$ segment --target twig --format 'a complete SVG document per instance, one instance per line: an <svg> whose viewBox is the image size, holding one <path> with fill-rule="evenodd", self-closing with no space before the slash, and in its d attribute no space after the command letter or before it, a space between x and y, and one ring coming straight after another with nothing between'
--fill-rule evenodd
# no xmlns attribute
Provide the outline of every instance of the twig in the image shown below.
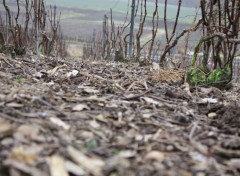
<svg viewBox="0 0 240 176"><path fill-rule="evenodd" d="M0 57L1 61L2 60L10 66L13 67L13 66L9 61L8 63L7 59L1 56Z"/></svg>
<svg viewBox="0 0 240 176"><path fill-rule="evenodd" d="M49 103L41 98L36 96L33 96L32 99L33 103L34 101L38 101L46 105L50 108L58 112L66 117L67 115L61 111L60 110Z"/></svg>
<svg viewBox="0 0 240 176"><path fill-rule="evenodd" d="M135 81L131 84L130 85L125 92L125 94L129 92L132 87L137 83L135 82L139 82L137 81Z"/></svg>
<svg viewBox="0 0 240 176"><path fill-rule="evenodd" d="M150 89L142 93L135 95L123 98L126 100L132 100L137 99L152 91L152 89Z"/></svg>
<svg viewBox="0 0 240 176"><path fill-rule="evenodd" d="M6 114L0 112L0 117L1 117L6 119L17 123L26 124L26 121L20 119L15 117L12 117Z"/></svg>
<svg viewBox="0 0 240 176"><path fill-rule="evenodd" d="M92 74L90 74L86 72L80 72L80 76L81 75L89 77L92 77L103 81L110 82L111 83L122 91L125 92L126 90L121 86L117 83L113 81L109 80L106 79L100 76Z"/></svg>
<svg viewBox="0 0 240 176"><path fill-rule="evenodd" d="M193 123L192 128L189 134L189 140L192 140L192 138L198 126L199 122L200 121L197 121Z"/></svg>

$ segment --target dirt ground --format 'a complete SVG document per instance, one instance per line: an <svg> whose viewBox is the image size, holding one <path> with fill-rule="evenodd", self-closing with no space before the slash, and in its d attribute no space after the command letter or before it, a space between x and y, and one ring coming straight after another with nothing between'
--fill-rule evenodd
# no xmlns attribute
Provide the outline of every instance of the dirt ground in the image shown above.
<svg viewBox="0 0 240 176"><path fill-rule="evenodd" d="M155 80L150 67L140 67L135 63L118 63L99 61L85 61L81 60L31 56L13 59L1 54L0 61L0 176L94 176L173 176L240 175L240 86L234 85L229 91L221 91L217 88L207 87L190 87L186 84L181 85L177 80L167 80L168 76Z"/></svg>

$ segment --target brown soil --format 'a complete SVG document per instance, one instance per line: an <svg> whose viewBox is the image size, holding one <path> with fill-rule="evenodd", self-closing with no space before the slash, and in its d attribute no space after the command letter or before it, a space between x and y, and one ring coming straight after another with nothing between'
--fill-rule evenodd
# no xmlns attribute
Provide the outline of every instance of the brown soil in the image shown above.
<svg viewBox="0 0 240 176"><path fill-rule="evenodd" d="M234 85L230 91L221 91L216 88L190 87L186 85L172 85L154 80L149 67L141 67L133 63L116 63L101 61L92 62L73 59L66 59L32 56L12 59L2 54L0 60L0 176L73 176L77 175L112 176L155 176L189 176L194 175L198 176L211 175L240 175L240 123L239 86Z"/></svg>

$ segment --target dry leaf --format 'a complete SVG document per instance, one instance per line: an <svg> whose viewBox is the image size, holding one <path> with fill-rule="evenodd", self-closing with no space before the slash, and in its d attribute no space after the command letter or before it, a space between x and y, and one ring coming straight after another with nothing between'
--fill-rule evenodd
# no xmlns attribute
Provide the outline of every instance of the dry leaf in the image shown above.
<svg viewBox="0 0 240 176"><path fill-rule="evenodd" d="M19 108L24 107L24 105L19 103L11 102L12 103L7 103L6 106L8 107Z"/></svg>
<svg viewBox="0 0 240 176"><path fill-rule="evenodd" d="M200 87L200 91L206 95L212 92L212 87L208 88L202 87Z"/></svg>
<svg viewBox="0 0 240 176"><path fill-rule="evenodd" d="M155 113L145 113L141 115L142 117L147 119L151 118L154 114Z"/></svg>
<svg viewBox="0 0 240 176"><path fill-rule="evenodd" d="M8 122L3 120L0 120L0 137L2 137L8 135L13 132L13 129L15 127Z"/></svg>
<svg viewBox="0 0 240 176"><path fill-rule="evenodd" d="M11 151L10 158L19 162L25 163L28 164L33 164L37 161L38 157L37 153L40 151L34 151L34 150L21 147L17 147L19 148L15 148Z"/></svg>
<svg viewBox="0 0 240 176"><path fill-rule="evenodd" d="M68 172L67 172L65 167L64 160L63 158L57 155L55 155L49 158L49 164L50 172L51 176L69 176Z"/></svg>
<svg viewBox="0 0 240 176"><path fill-rule="evenodd" d="M208 159L207 157L198 152L190 152L189 154L192 158L194 160L200 162L206 163Z"/></svg>
<svg viewBox="0 0 240 176"><path fill-rule="evenodd" d="M71 157L74 161L78 163L79 166L84 167L82 168L89 172L95 176L102 176L102 168L103 168L105 164L101 159L95 158L91 158L87 156L81 152L77 150L70 146L67 149L68 152Z"/></svg>
<svg viewBox="0 0 240 176"><path fill-rule="evenodd" d="M208 155L208 147L202 144L201 143L194 140L192 140L190 141L192 145L196 150L202 154L207 155Z"/></svg>
<svg viewBox="0 0 240 176"><path fill-rule="evenodd" d="M8 147L12 146L14 142L13 138L4 138L3 141L2 139L0 144L4 147ZM1 136L0 135L0 137L1 137Z"/></svg>
<svg viewBox="0 0 240 176"><path fill-rule="evenodd" d="M52 123L58 126L64 128L62 129L69 130L70 128L70 126L60 119L55 117L51 117L49 118Z"/></svg>
<svg viewBox="0 0 240 176"><path fill-rule="evenodd" d="M66 66L65 63L64 65L60 65L55 67L55 68L52 69L47 71L47 73L51 76L52 76L56 73L59 68L62 68Z"/></svg>
<svg viewBox="0 0 240 176"><path fill-rule="evenodd" d="M87 93L91 94L92 92L94 94L99 93L99 89L98 91L95 87L81 86L78 86L78 88L82 89Z"/></svg>
<svg viewBox="0 0 240 176"><path fill-rule="evenodd" d="M11 79L12 77L12 75L8 73L0 71L0 78L3 77L1 78Z"/></svg>
<svg viewBox="0 0 240 176"><path fill-rule="evenodd" d="M228 166L229 166L233 169L240 169L240 158L235 158L237 159L232 159L227 162Z"/></svg>
<svg viewBox="0 0 240 176"><path fill-rule="evenodd" d="M98 121L107 123L108 121L106 116L102 114L100 114L95 117Z"/></svg>
<svg viewBox="0 0 240 176"><path fill-rule="evenodd" d="M85 109L88 110L90 110L90 107L85 104L78 104L71 109L74 111L81 111Z"/></svg>
<svg viewBox="0 0 240 176"><path fill-rule="evenodd" d="M164 153L157 151L152 151L148 153L147 153L145 157L146 160L154 160L160 162L164 162L162 161L166 158L165 157Z"/></svg>
<svg viewBox="0 0 240 176"><path fill-rule="evenodd" d="M93 120L89 122L89 125L93 128L97 129L101 127L101 125L95 120Z"/></svg>
<svg viewBox="0 0 240 176"><path fill-rule="evenodd" d="M160 102L148 97L141 97L141 99L145 100L147 103L154 104L159 106L163 106L164 105Z"/></svg>
<svg viewBox="0 0 240 176"><path fill-rule="evenodd" d="M14 134L14 138L17 140L24 142L28 141L28 142L33 140L36 141L41 142L45 141L45 138L41 135L39 133L39 128L36 126L26 125L22 125L20 126L19 126L17 130Z"/></svg>
<svg viewBox="0 0 240 176"><path fill-rule="evenodd" d="M131 158L135 156L136 155L136 151L128 150L124 150L126 151L121 151L118 155L117 157L122 158Z"/></svg>
<svg viewBox="0 0 240 176"><path fill-rule="evenodd" d="M4 165L7 166L15 168L23 172L28 175L35 176L44 176L47 174L45 173L40 170L36 168L31 166L28 164L21 162L9 159L8 158L5 162L4 160Z"/></svg>
<svg viewBox="0 0 240 176"><path fill-rule="evenodd" d="M65 167L67 171L75 175L80 176L87 175L87 174L81 167L70 161L65 161Z"/></svg>

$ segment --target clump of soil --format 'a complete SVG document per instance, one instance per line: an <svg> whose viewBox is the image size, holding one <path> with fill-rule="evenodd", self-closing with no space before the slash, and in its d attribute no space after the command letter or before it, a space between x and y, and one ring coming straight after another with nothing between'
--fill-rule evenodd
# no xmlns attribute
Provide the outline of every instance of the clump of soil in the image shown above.
<svg viewBox="0 0 240 176"><path fill-rule="evenodd" d="M217 116L212 120L211 124L216 126L221 129L228 128L226 129L231 129L231 132L234 129L238 130L239 133L240 125L240 106L235 103L233 103L228 106L224 106L216 112L217 114Z"/></svg>

